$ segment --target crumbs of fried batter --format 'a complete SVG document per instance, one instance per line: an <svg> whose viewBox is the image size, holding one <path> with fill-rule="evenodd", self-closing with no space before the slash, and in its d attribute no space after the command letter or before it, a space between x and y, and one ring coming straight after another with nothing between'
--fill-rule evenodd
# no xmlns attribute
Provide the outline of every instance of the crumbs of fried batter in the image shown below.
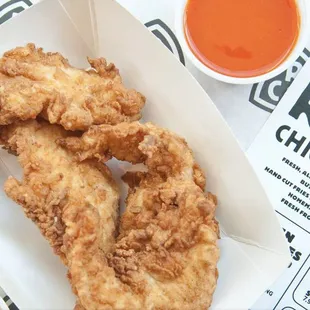
<svg viewBox="0 0 310 310"><path fill-rule="evenodd" d="M148 167L148 172L129 172L124 177L130 188L126 203L126 209L120 220L119 233L114 246L110 252L99 251L100 231L98 224L99 219L97 209L91 208L82 210L74 208L66 209L63 219L66 224L75 228L74 233L66 232L68 242L66 248L69 265L71 283L76 289L76 293L82 306L88 310L107 309L128 310L186 310L209 309L218 278L217 264L219 257L217 242L219 235L218 224L215 219L216 199L211 193L204 193L205 177L193 158L193 154L184 140L168 131L149 123L143 125L137 122L129 124L121 124L114 126L94 126L80 137L71 137L58 140L59 144L77 154L80 161L97 159L103 161L114 155L118 160L127 160L133 163L143 163ZM72 217L73 213L78 211L79 217Z"/></svg>
<svg viewBox="0 0 310 310"><path fill-rule="evenodd" d="M123 84L117 68L112 64L108 64L104 58L95 59L87 58L92 68L88 70L76 69L69 64L68 60L58 53L44 53L42 48L36 48L34 44L29 44L24 47L19 47L5 53L0 60L0 125L7 125L20 120L35 119L39 114L53 124L59 124L68 130L85 130L94 124L116 124L122 122L130 122L140 119L142 109L145 103L145 97L135 90L125 88Z"/></svg>
<svg viewBox="0 0 310 310"><path fill-rule="evenodd" d="M33 120L33 121L22 122L2 127L0 133L0 139L7 149L15 152L23 169L23 179L20 181L12 177L7 180L4 188L7 195L23 207L25 213L40 229L43 235L50 243L56 254L60 256L65 263L67 262L65 255L62 250L63 244L63 238L66 227L63 221L63 210L69 205L78 204L85 208L90 204L97 206L104 222L105 228L102 232L102 240L106 249L114 243L114 235L115 231L114 222L117 215L119 194L115 184L107 167L94 161L76 162L71 154L57 145L56 139L68 137L68 132L59 126Z"/></svg>

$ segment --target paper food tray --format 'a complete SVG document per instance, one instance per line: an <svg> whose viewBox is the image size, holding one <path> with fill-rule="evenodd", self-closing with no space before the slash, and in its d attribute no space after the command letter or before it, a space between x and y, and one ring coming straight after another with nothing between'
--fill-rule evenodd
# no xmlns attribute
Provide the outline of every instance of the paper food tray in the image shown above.
<svg viewBox="0 0 310 310"><path fill-rule="evenodd" d="M124 9L113 0L75 0L67 1L47 0L31 8L0 27L1 54L9 49L32 42L48 51L58 51L68 58L74 66L87 67L86 56L103 56L115 63L120 70L126 86L135 88L143 93L147 98L147 103L143 113L143 121L151 121L174 131L185 138L193 150L200 165L207 174L208 189L218 196L219 205L217 215L221 228L219 278L212 309L248 309L272 282L280 275L290 262L290 257L283 234L272 207L263 189L246 158L225 122L208 96L190 74L164 46L141 24ZM9 200L1 188L0 193L0 284L20 309L73 309L75 299L66 277L66 269L52 251L33 223L23 215L22 208ZM8 174L21 175L19 166L15 158L1 151L0 156L0 180L2 186Z"/></svg>

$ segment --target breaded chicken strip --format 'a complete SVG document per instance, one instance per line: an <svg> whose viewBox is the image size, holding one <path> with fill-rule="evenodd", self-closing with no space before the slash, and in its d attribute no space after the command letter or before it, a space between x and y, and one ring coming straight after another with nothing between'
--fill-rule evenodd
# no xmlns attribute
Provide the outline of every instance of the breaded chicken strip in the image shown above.
<svg viewBox="0 0 310 310"><path fill-rule="evenodd" d="M23 47L19 47L5 53L0 60L0 125L6 125L21 120L33 119L40 114L52 124L59 124L68 130L85 130L94 124L113 124L138 120L141 116L140 112L145 103L145 98L137 91L125 88L118 71L113 64L108 64L104 58L94 59L88 59L92 69L84 70L73 68L63 56L58 53L44 53L41 48L36 48L33 43Z"/></svg>
<svg viewBox="0 0 310 310"><path fill-rule="evenodd" d="M188 310L209 309L218 278L217 265L219 254L217 243L219 236L218 225L215 219L216 199L211 193L204 193L205 177L195 162L191 151L184 140L170 132L150 124L143 125L136 122L128 124L94 126L80 138L74 137L59 140L60 145L74 152L82 162L96 158L100 161L105 161L112 156L135 163L145 163L149 172L127 173L124 178L130 187L126 210L121 219L120 232L112 251L105 253L100 249L101 236L100 213L96 207L88 208L72 205L63 212L62 219L66 227L64 249L66 254L71 282L79 298L77 309L98 310Z"/></svg>
<svg viewBox="0 0 310 310"><path fill-rule="evenodd" d="M65 225L62 215L73 207L88 210L95 208L100 216L99 224L100 232L100 247L108 252L114 244L115 234L115 223L118 212L119 191L112 178L109 170L105 165L93 160L85 161L80 163L75 161L72 154L59 146L55 141L59 139L68 137L69 133L57 125L50 125L44 121L40 122L33 120L0 127L0 141L7 149L16 154L23 169L23 178L20 182L11 176L6 182L4 188L7 195L23 207L25 214L34 221L50 244L56 254L60 256L66 265L67 259L63 250L64 236L65 230L73 232L75 228ZM79 219L79 213L74 215Z"/></svg>

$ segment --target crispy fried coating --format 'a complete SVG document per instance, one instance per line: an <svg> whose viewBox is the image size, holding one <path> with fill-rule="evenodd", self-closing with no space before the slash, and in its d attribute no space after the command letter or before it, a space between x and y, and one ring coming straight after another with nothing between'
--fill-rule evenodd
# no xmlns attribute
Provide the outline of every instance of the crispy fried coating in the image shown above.
<svg viewBox="0 0 310 310"><path fill-rule="evenodd" d="M91 66L91 70L82 70L72 67L66 59L58 53L44 53L41 48L36 48L34 44L29 44L24 47L19 47L5 53L0 60L0 125L8 125L20 120L35 119L39 114L53 124L59 124L68 130L85 130L95 124L116 124L122 122L131 122L141 118L141 110L145 103L145 97L137 91L125 88L119 73L114 64L108 64L104 58L94 59L88 59Z"/></svg>
<svg viewBox="0 0 310 310"><path fill-rule="evenodd" d="M219 237L218 224L215 219L216 197L203 191L205 179L185 141L174 134L151 124L134 123L128 124L94 126L80 138L72 137L58 140L59 144L75 153L81 161L97 159L104 162L112 156L120 160L125 160L134 163L145 163L149 172L129 172L123 177L130 187L127 199L127 208L121 218L119 235L113 248L109 253L100 251L100 214L95 206L87 209L73 205L65 210L62 217L65 225L70 228L65 231L64 251L67 258L71 282L79 299L78 307L83 307L88 310L151 310L193 310L209 308L218 277L217 268L219 253L217 242Z"/></svg>
<svg viewBox="0 0 310 310"><path fill-rule="evenodd" d="M66 229L72 229L63 222L63 214L66 209L73 207L88 209L95 208L100 216L100 245L107 251L113 246L115 237L115 223L118 212L119 191L111 176L110 171L105 165L92 160L81 162L75 161L72 155L57 144L56 140L68 137L69 133L57 125L51 125L43 121L30 120L25 122L21 122L6 126L0 128L0 141L7 149L16 154L23 169L23 179L20 181L12 177L7 180L4 187L6 194L16 202L22 206L25 213L40 228L41 232L48 241L56 254L60 256L65 264L67 263L66 255L63 251L64 235Z"/></svg>

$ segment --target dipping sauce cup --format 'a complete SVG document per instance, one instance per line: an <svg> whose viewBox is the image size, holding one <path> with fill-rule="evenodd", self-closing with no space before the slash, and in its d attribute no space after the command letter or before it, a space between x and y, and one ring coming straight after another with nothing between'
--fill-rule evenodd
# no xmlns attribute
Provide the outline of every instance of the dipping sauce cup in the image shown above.
<svg viewBox="0 0 310 310"><path fill-rule="evenodd" d="M310 4L307 0L180 0L180 5L177 10L176 17L176 33L187 57L199 70L216 79L224 82L236 84L250 84L270 79L288 68L299 56L310 38L309 10Z"/></svg>

